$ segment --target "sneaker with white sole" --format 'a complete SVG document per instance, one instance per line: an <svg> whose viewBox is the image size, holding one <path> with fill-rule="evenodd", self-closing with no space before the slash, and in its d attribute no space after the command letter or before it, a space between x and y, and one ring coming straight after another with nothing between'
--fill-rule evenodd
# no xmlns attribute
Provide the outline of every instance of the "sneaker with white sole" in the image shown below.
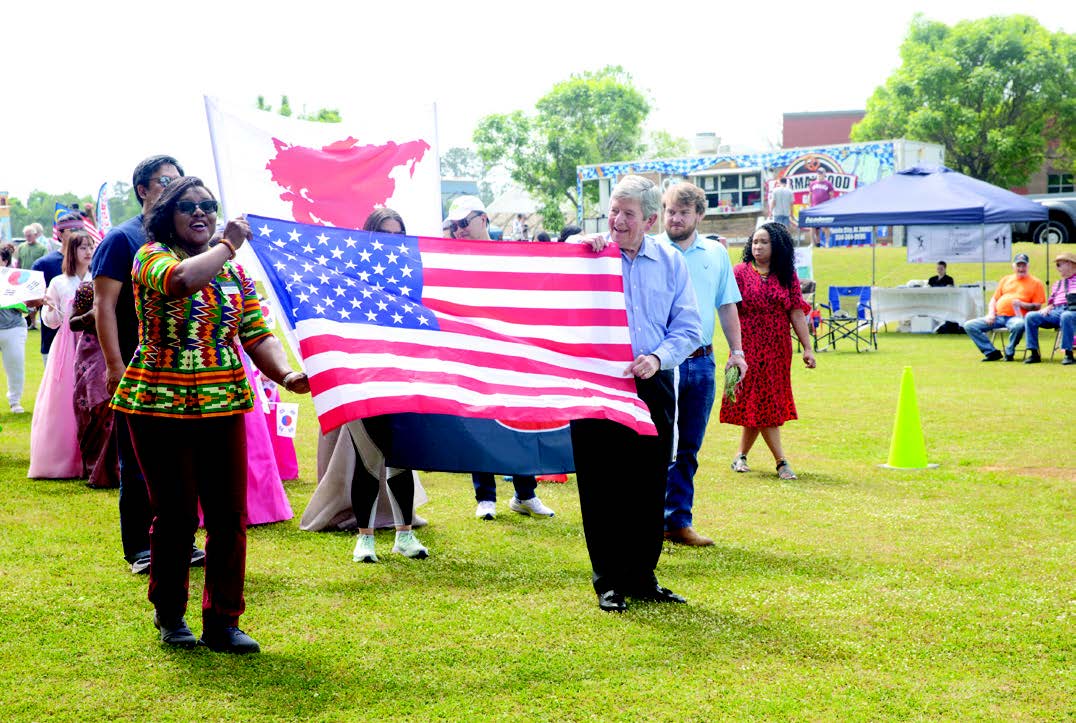
<svg viewBox="0 0 1076 723"><path fill-rule="evenodd" d="M353 553L353 562L376 563L378 559L375 553L375 539L373 534L358 534L357 541Z"/></svg>
<svg viewBox="0 0 1076 723"><path fill-rule="evenodd" d="M553 517L555 513L552 509L543 504L536 495L535 497L521 501L517 497L513 497L509 504L510 509L515 512L526 515L531 515L541 517Z"/></svg>
<svg viewBox="0 0 1076 723"><path fill-rule="evenodd" d="M496 516L496 503L492 501L482 501L477 504L475 515L477 518L485 520L493 520Z"/></svg>
<svg viewBox="0 0 1076 723"><path fill-rule="evenodd" d="M11 406L11 412L14 414L24 414L25 412L24 408L20 405L16 404Z"/></svg>
<svg viewBox="0 0 1076 723"><path fill-rule="evenodd" d="M395 543L392 549L392 553L397 553L412 559L425 559L429 556L427 548L421 544L412 530L396 531Z"/></svg>

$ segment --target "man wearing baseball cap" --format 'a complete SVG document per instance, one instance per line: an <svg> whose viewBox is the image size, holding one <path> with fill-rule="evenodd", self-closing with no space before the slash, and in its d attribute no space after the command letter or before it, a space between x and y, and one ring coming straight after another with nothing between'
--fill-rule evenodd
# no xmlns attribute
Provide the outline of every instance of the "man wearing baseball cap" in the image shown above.
<svg viewBox="0 0 1076 723"><path fill-rule="evenodd" d="M986 316L966 322L964 326L966 332L984 355L983 361L996 361L1002 359L1002 353L995 348L988 335L994 329L1006 328L1009 332L1008 343L1005 348L1004 357L1005 361L1013 361L1016 347L1024 333L1026 312L1037 310L1045 301L1045 287L1041 281L1028 273L1029 257L1022 252L1015 256L1012 264L1014 273L1001 278L990 302Z"/></svg>
<svg viewBox="0 0 1076 723"><path fill-rule="evenodd" d="M462 195L453 200L444 223L454 238L460 239L483 240L491 240L489 232L489 218L483 203L478 197L467 195Z"/></svg>
<svg viewBox="0 0 1076 723"><path fill-rule="evenodd" d="M488 215L482 200L469 194L455 198L449 208L444 226L454 239L490 240ZM542 503L535 493L537 482L535 476L513 474L512 481L515 488L515 495L508 505L511 510L520 514L542 518L554 516L554 511ZM493 473L471 473L477 505L475 515L481 520L493 520L496 515L496 482Z"/></svg>
<svg viewBox="0 0 1076 723"><path fill-rule="evenodd" d="M1064 351L1063 366L1076 364L1073 351L1074 337L1076 333L1076 253L1066 251L1058 254L1055 259L1056 266L1061 277L1054 285L1045 304L1040 310L1029 313L1026 318L1027 342L1026 346L1028 353L1024 363L1039 363L1041 359L1038 340L1039 327L1058 328L1061 335L1061 347Z"/></svg>

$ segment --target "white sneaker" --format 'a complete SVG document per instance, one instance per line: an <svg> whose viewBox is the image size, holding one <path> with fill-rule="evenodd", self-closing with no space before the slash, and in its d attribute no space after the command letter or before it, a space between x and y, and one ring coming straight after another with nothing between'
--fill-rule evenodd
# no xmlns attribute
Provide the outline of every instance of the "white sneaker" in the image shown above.
<svg viewBox="0 0 1076 723"><path fill-rule="evenodd" d="M21 414L25 413L24 408L20 405L16 404L16 405L11 406L11 412L14 414Z"/></svg>
<svg viewBox="0 0 1076 723"><path fill-rule="evenodd" d="M517 497L513 497L509 504L511 510L521 514L542 517L553 517L555 513L552 509L544 505L539 498L536 496L532 498L521 502Z"/></svg>
<svg viewBox="0 0 1076 723"><path fill-rule="evenodd" d="M395 543L392 549L392 553L398 553L412 559L426 559L428 556L428 549L421 544L412 530L396 532Z"/></svg>
<svg viewBox="0 0 1076 723"><path fill-rule="evenodd" d="M353 562L374 563L378 562L375 552L375 540L374 535L359 534L353 554Z"/></svg>
<svg viewBox="0 0 1076 723"><path fill-rule="evenodd" d="M477 504L475 515L477 518L485 520L491 520L495 519L496 513L496 506L495 502L489 501L482 501Z"/></svg>

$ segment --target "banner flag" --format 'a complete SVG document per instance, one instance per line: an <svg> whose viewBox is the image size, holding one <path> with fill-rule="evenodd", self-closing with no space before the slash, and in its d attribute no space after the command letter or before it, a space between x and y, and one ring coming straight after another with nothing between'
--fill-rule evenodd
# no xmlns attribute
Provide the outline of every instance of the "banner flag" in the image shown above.
<svg viewBox="0 0 1076 723"><path fill-rule="evenodd" d="M908 225L907 230L907 263L935 263L941 259L948 263L959 262L1009 262L1012 254L1011 224L991 224L985 225Z"/></svg>
<svg viewBox="0 0 1076 723"><path fill-rule="evenodd" d="M112 226L110 218L110 213L108 203L109 198L108 187L108 182L101 184L97 198L96 212L98 228L101 238L110 230Z"/></svg>

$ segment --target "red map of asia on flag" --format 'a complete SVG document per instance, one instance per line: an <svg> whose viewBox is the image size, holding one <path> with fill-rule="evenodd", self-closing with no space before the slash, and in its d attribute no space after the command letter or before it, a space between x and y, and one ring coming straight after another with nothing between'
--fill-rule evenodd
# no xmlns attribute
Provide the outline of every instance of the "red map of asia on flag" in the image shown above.
<svg viewBox="0 0 1076 723"><path fill-rule="evenodd" d="M266 165L274 182L287 190L279 196L282 200L291 204L294 220L303 223L360 229L375 207L385 205L395 191L396 184L390 175L394 168L408 164L410 175L414 175L416 165L431 147L425 141L415 140L398 144L392 141L384 145L370 145L358 146L355 138L349 137L318 149L292 145L273 137L276 154Z"/></svg>

